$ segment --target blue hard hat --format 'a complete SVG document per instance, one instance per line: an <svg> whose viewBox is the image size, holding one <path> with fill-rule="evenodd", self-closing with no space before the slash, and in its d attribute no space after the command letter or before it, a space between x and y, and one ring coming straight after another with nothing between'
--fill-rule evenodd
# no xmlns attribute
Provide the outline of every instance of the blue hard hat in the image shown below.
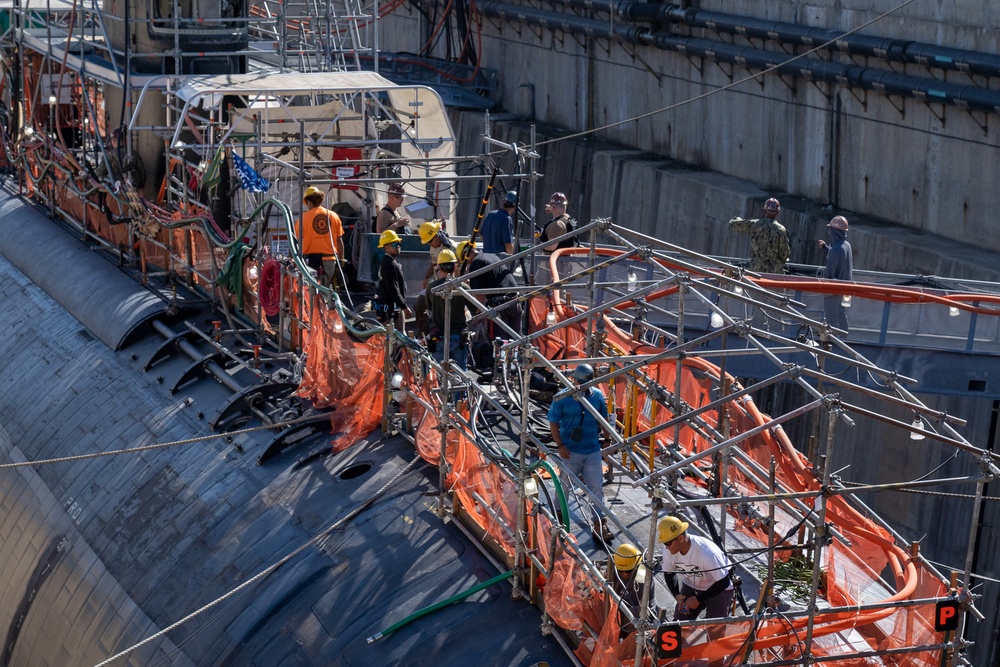
<svg viewBox="0 0 1000 667"><path fill-rule="evenodd" d="M516 190L511 190L506 193L504 200L505 204L516 204L518 194Z"/></svg>
<svg viewBox="0 0 1000 667"><path fill-rule="evenodd" d="M588 364L584 363L577 365L573 372L573 377L579 382L584 383L594 379L594 368Z"/></svg>

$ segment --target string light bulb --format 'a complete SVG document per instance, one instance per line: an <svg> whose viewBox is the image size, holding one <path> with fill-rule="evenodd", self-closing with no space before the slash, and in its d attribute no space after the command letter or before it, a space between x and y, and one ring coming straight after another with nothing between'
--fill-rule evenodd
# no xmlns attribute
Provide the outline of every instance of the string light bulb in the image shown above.
<svg viewBox="0 0 1000 667"><path fill-rule="evenodd" d="M720 328L724 325L724 321L721 315L717 312L713 311L710 320L710 327L714 329Z"/></svg>
<svg viewBox="0 0 1000 667"><path fill-rule="evenodd" d="M251 281L257 280L258 276L258 269L256 264L251 264L248 270L248 276Z"/></svg>
<svg viewBox="0 0 1000 667"><path fill-rule="evenodd" d="M738 295L742 295L743 293L743 287L737 284L733 286L733 290L734 294Z"/></svg>
<svg viewBox="0 0 1000 667"><path fill-rule="evenodd" d="M400 372L396 372L391 379L391 385L393 389L397 389L401 388L403 381L403 376Z"/></svg>
<svg viewBox="0 0 1000 667"><path fill-rule="evenodd" d="M338 334L343 333L345 327L343 321L338 317L334 319L333 327L333 331Z"/></svg>
<svg viewBox="0 0 1000 667"><path fill-rule="evenodd" d="M647 576L648 570L644 564L638 564L636 568L635 580L637 584L642 585L645 583Z"/></svg>
<svg viewBox="0 0 1000 667"><path fill-rule="evenodd" d="M529 476L524 481L523 487L525 497L533 499L537 497L539 492L538 484L534 476Z"/></svg>
<svg viewBox="0 0 1000 667"><path fill-rule="evenodd" d="M627 288L628 292L635 292L637 285L637 276L633 269L630 268L627 275Z"/></svg>
<svg viewBox="0 0 1000 667"><path fill-rule="evenodd" d="M554 310L553 306L550 305L549 311L546 316L546 325L551 326L555 324L557 320Z"/></svg>
<svg viewBox="0 0 1000 667"><path fill-rule="evenodd" d="M959 313L961 312L959 308L954 306L950 306L949 309L949 316L953 317L957 317L961 314Z"/></svg>
<svg viewBox="0 0 1000 667"><path fill-rule="evenodd" d="M914 414L914 419L911 425L915 430L911 431L909 436L911 440L918 441L925 439L923 432L925 428L922 418L918 414Z"/></svg>
<svg viewBox="0 0 1000 667"><path fill-rule="evenodd" d="M845 308L850 308L852 304L852 295L846 295L846 294L842 296L841 305Z"/></svg>
<svg viewBox="0 0 1000 667"><path fill-rule="evenodd" d="M55 96L56 95L51 95L48 97L48 101L50 105L54 105L55 104L57 100Z"/></svg>

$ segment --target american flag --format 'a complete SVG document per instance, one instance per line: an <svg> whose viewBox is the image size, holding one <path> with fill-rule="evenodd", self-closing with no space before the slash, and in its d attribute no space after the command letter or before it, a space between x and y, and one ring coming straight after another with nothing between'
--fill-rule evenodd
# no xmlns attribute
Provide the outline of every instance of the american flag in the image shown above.
<svg viewBox="0 0 1000 667"><path fill-rule="evenodd" d="M238 155L234 151L232 157L243 189L249 192L266 192L271 186L271 182L261 176L245 161Z"/></svg>

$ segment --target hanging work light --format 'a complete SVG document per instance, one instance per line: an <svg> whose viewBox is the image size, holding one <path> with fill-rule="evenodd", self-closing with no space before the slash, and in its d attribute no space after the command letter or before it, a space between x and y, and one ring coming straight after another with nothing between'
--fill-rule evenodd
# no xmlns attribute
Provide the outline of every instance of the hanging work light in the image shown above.
<svg viewBox="0 0 1000 667"><path fill-rule="evenodd" d="M925 436L922 432L925 428L922 418L918 414L914 413L914 419L911 425L913 429L919 429L910 432L910 439L916 441L925 439Z"/></svg>

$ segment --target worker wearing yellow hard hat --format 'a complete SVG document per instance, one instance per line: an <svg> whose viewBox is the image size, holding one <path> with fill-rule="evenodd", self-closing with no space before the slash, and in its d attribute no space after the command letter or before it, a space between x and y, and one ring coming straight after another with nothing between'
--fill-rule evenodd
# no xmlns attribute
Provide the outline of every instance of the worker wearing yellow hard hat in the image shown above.
<svg viewBox="0 0 1000 667"><path fill-rule="evenodd" d="M396 261L401 249L401 238L394 230L387 230L381 233L379 241L379 248L385 251L379 267L379 278L375 297L373 303L373 307L380 322L385 323L392 322L402 328L403 322L396 321L396 314L401 313L408 317L412 316L406 301L406 287L401 265Z"/></svg>
<svg viewBox="0 0 1000 667"><path fill-rule="evenodd" d="M428 325L429 329L427 333L428 346L437 362L444 361L446 349L448 358L459 368L466 369L467 353L464 336L468 319L466 298L454 292L448 297L434 292L434 288L453 278L457 273L457 259L454 252L448 248L442 248L438 254L437 259L440 277L430 282L425 291L425 302L430 315Z"/></svg>
<svg viewBox="0 0 1000 667"><path fill-rule="evenodd" d="M446 248L453 250L454 246L444 229L443 220L431 220L421 224L417 231L422 244L429 246L430 261L427 267L422 283L422 289L415 304L416 320L416 333L428 335L430 324L426 316L428 306L426 299L425 291L428 284L433 278L440 277L440 273L437 268L438 264L439 253Z"/></svg>
<svg viewBox="0 0 1000 667"><path fill-rule="evenodd" d="M303 194L303 201L307 208L304 212L301 220L296 221L295 231L305 263L314 270L320 283L325 286L334 286L340 271L338 261L345 258L343 240L343 225L338 215L323 206L325 195L320 189L314 186L308 186Z"/></svg>
<svg viewBox="0 0 1000 667"><path fill-rule="evenodd" d="M638 615L646 572L645 566L641 565L643 552L634 545L628 542L619 545L611 555L614 568L609 571L609 582L612 588L620 597L625 608L631 613L634 618ZM621 620L620 637L624 638L635 630L635 624L622 615Z"/></svg>
<svg viewBox="0 0 1000 667"><path fill-rule="evenodd" d="M725 553L710 539L690 534L689 523L675 516L666 516L658 522L657 527L659 540L662 544L661 568L664 573L667 586L676 601L675 620L695 620L704 609L706 618L723 618L728 616L734 595L733 577L733 564Z"/></svg>

